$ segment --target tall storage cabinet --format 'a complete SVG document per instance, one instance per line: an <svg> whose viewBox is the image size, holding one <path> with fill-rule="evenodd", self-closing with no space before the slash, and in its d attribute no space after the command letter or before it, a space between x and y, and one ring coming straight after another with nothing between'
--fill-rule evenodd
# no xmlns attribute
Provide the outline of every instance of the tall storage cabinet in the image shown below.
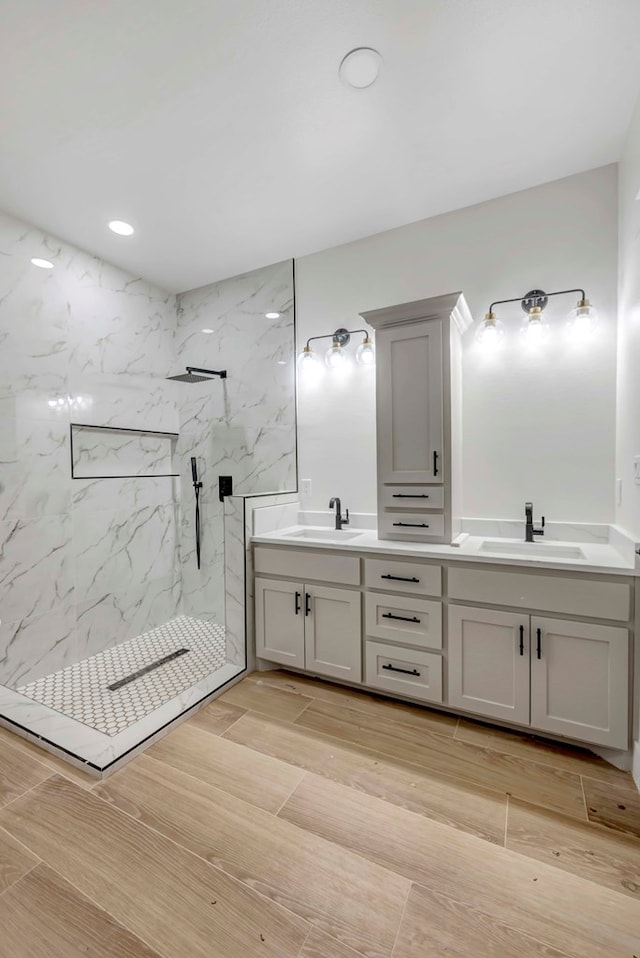
<svg viewBox="0 0 640 958"><path fill-rule="evenodd" d="M376 383L378 482L378 534L381 539L435 542L449 542L460 532L461 436L461 336L471 324L472 319L462 293L456 293L362 313L364 320L376 330Z"/></svg>

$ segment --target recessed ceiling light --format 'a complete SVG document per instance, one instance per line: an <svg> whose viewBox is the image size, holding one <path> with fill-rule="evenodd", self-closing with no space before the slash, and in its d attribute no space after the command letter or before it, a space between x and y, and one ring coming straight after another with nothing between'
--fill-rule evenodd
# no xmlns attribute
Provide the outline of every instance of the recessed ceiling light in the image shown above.
<svg viewBox="0 0 640 958"><path fill-rule="evenodd" d="M373 48L362 47L350 51L343 59L339 68L339 77L346 83L356 89L363 89L372 85L377 79L382 61L381 55Z"/></svg>
<svg viewBox="0 0 640 958"><path fill-rule="evenodd" d="M109 228L115 233L125 236L131 236L134 232L134 228L127 222L117 220L113 220L108 223Z"/></svg>
<svg viewBox="0 0 640 958"><path fill-rule="evenodd" d="M47 260L40 258L31 258L30 262L35 266L45 269L54 269L54 264Z"/></svg>
<svg viewBox="0 0 640 958"><path fill-rule="evenodd" d="M268 319L276 319L280 318L280 313L278 312L267 312L264 316Z"/></svg>
<svg viewBox="0 0 640 958"><path fill-rule="evenodd" d="M213 329L209 328L203 328L201 331L206 334L211 334L215 331Z"/></svg>

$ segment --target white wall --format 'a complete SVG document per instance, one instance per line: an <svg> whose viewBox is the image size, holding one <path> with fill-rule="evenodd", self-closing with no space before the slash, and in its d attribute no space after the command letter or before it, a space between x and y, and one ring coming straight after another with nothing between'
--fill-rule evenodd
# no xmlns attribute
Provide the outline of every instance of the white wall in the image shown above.
<svg viewBox="0 0 640 958"><path fill-rule="evenodd" d="M617 514L617 521L635 536L640 537L640 485L635 485L633 479L633 457L640 454L640 198L640 98L632 120L619 169L619 241L620 245L619 272L619 318L616 473L622 479L622 501Z"/></svg>
<svg viewBox="0 0 640 958"><path fill-rule="evenodd" d="M617 510L617 522L640 540L640 485L635 485L633 479L633 457L640 454L640 160L640 98L633 116L619 167L619 320L616 472L622 481L622 501ZM640 789L640 655L636 638L636 666L633 729L634 747L633 772L636 783ZM640 598L640 590L636 589L636 606ZM640 614L636 611L636 621L640 623Z"/></svg>
<svg viewBox="0 0 640 958"><path fill-rule="evenodd" d="M298 346L311 336L363 325L358 312L462 289L475 318L480 321L492 300L517 296L534 287L552 290L583 286L600 311L601 324L593 341L578 348L566 341L563 319L575 298L559 296L546 311L554 324L548 345L537 357L525 352L518 332L523 315L519 305L501 308L499 314L509 326L500 358L489 362L474 342L475 326L466 334L464 356L464 516L520 518L527 498L550 520L611 522L614 512L615 391L617 274L617 169L608 166L433 218L300 259L296 262ZM357 513L376 510L374 382L373 370L357 367L344 379L327 372L315 385L299 380L299 477L312 479L314 494L303 503L309 509L326 509L330 495L341 495L344 504Z"/></svg>

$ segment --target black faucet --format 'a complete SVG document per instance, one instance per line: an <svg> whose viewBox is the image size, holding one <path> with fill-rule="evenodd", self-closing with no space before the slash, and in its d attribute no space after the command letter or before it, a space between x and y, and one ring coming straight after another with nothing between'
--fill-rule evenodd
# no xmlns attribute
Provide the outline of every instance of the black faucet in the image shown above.
<svg viewBox="0 0 640 958"><path fill-rule="evenodd" d="M329 508L331 509L336 508L335 525L335 530L341 530L343 526L349 524L349 510L345 509L345 517L342 516L341 511L341 501L337 496L330 499Z"/></svg>
<svg viewBox="0 0 640 958"><path fill-rule="evenodd" d="M535 535L542 536L544 535L545 520L544 515L541 520L541 524L540 528L535 528L533 520L533 504L530 502L525 502L525 509L526 524L525 533L525 541L533 544Z"/></svg>

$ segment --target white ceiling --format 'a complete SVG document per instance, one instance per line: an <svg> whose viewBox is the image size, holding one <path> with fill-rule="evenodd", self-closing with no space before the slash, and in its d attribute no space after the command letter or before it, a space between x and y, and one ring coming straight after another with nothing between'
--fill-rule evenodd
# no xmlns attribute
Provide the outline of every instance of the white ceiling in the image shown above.
<svg viewBox="0 0 640 958"><path fill-rule="evenodd" d="M54 0L0 0L0 207L172 291L188 289L292 256L298 256L429 216L617 160L640 84L640 0ZM361 44L376 47L385 59L379 82L363 92L347 88L338 80L338 64L346 52ZM128 219L137 229L132 238L115 237L104 225L111 218Z"/></svg>

